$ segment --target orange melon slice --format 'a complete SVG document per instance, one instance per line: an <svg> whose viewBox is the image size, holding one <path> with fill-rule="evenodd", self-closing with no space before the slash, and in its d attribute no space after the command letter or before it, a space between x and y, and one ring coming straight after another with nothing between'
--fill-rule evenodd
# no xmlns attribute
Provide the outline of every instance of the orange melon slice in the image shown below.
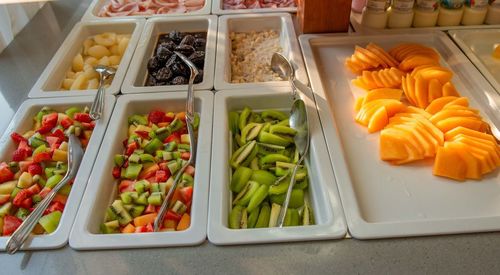
<svg viewBox="0 0 500 275"><path fill-rule="evenodd" d="M472 117L450 117L439 121L435 124L437 128L438 128L444 133L455 128L460 126L474 130L479 131L484 131L485 123L480 119Z"/></svg>
<svg viewBox="0 0 500 275"><path fill-rule="evenodd" d="M449 150L454 150L458 155L464 163L466 167L465 172L465 177L472 179L480 179L482 175L481 173L481 169L479 160L474 157L467 149L467 146L461 143L445 142L444 147Z"/></svg>
<svg viewBox="0 0 500 275"><path fill-rule="evenodd" d="M425 111L431 114L434 114L438 112L446 105L451 102L452 102L458 98L459 97L451 96L444 96L446 97L441 97L432 101L425 109Z"/></svg>
<svg viewBox="0 0 500 275"><path fill-rule="evenodd" d="M437 176L445 177L460 181L465 180L466 170L466 166L464 162L460 157L456 149L451 148L439 147L436 156L433 168L433 174Z"/></svg>

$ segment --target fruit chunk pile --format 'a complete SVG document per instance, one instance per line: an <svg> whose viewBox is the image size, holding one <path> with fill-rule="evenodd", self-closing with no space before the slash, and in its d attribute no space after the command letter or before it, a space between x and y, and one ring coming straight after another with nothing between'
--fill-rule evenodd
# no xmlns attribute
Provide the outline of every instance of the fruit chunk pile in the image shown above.
<svg viewBox="0 0 500 275"><path fill-rule="evenodd" d="M130 35L118 34L110 32L104 33L92 36L84 40L82 49L73 59L71 65L61 85L61 90L76 90L97 89L99 82L99 74L94 70L94 66L101 65L117 68L125 51L126 50L130 39Z"/></svg>
<svg viewBox="0 0 500 275"><path fill-rule="evenodd" d="M177 113L155 110L146 115L133 115L128 118L128 138L123 141L124 153L115 155L114 159L115 165L112 172L113 177L117 179L118 196L106 210L105 221L101 226L101 232L106 234L115 233L130 233L153 232L153 224L165 196L173 184L174 179L180 169L190 157L190 140L187 132L185 116L184 112ZM192 200L195 168L188 165L170 200L169 209L165 217L161 231L178 231L187 229L190 225L190 212ZM194 128L198 128L200 118L196 114Z"/></svg>
<svg viewBox="0 0 500 275"><path fill-rule="evenodd" d="M87 145L95 125L88 114L88 108L82 109L75 107L69 108L63 112L59 112L44 106L35 116L33 129L22 134L14 132L10 134L12 141L18 148L13 152L11 162L0 162L0 236L6 236L11 235L36 206L64 176L68 168L67 163L68 142L67 134L72 133L78 136L83 146ZM71 183L64 186L55 197L33 230L35 234L53 233L57 228L72 186Z"/></svg>
<svg viewBox="0 0 500 275"><path fill-rule="evenodd" d="M380 159L397 165L429 158L435 158L433 171L434 175L450 178L456 180L481 179L483 175L496 170L500 165L500 149L498 140L492 135L489 124L483 120L478 110L469 107L469 99L461 96L452 83L453 71L440 65L440 56L434 49L419 44L407 43L395 46L388 52L370 42L365 49L356 45L354 54L346 59L345 66L358 77L352 80L353 84L367 91L365 95L357 98L355 105L355 121L366 127L370 133L380 131Z"/></svg>
<svg viewBox="0 0 500 275"><path fill-rule="evenodd" d="M229 227L233 229L275 227L283 203L290 183L290 174L299 158L299 153L294 143L295 130L289 127L289 116L282 112L274 110L267 110L257 113L246 107L242 112L229 112L229 121L233 141L232 156L230 163L232 168L232 176L230 186L233 195L232 210L229 216ZM296 182L291 193L290 203L285 218L285 226L309 225L314 224L313 212L308 201L307 189L308 185L308 174L306 166L299 166L296 176ZM287 176L280 182L276 182L281 176Z"/></svg>

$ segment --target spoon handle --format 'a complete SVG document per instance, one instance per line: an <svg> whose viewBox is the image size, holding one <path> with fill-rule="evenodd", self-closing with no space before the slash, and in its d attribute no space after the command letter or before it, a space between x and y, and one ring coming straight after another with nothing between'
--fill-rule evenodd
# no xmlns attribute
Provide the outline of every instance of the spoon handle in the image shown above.
<svg viewBox="0 0 500 275"><path fill-rule="evenodd" d="M279 213L277 226L281 228L283 227L286 214L289 203L291 196L291 192L296 181L296 173L300 164L301 164L304 158L303 154L301 157L295 166L294 166L290 181L290 183L287 190L286 196Z"/></svg>
<svg viewBox="0 0 500 275"><path fill-rule="evenodd" d="M99 87L93 103L90 110L89 114L90 116L94 121L99 119L102 115L104 107L104 94L105 90L104 85L104 77L101 73L99 83Z"/></svg>

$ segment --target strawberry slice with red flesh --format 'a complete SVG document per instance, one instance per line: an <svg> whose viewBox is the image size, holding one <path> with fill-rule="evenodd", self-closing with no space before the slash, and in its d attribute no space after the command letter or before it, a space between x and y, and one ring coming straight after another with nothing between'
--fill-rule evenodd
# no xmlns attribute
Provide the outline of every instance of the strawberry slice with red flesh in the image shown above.
<svg viewBox="0 0 500 275"><path fill-rule="evenodd" d="M72 124L73 126L73 120L71 118L67 117L64 117L66 118L62 119L60 123L61 125L64 129L68 129Z"/></svg>
<svg viewBox="0 0 500 275"><path fill-rule="evenodd" d="M42 152L33 156L33 161L37 163L40 163L44 161L48 161L52 159L51 154L47 152Z"/></svg>
<svg viewBox="0 0 500 275"><path fill-rule="evenodd" d="M28 140L21 135L15 132L12 132L10 136L12 140L16 143L20 143L22 141L28 142L26 141Z"/></svg>
<svg viewBox="0 0 500 275"><path fill-rule="evenodd" d="M1 183L15 179L14 178L14 174L10 169L8 164L4 162L0 163L0 183Z"/></svg>
<svg viewBox="0 0 500 275"><path fill-rule="evenodd" d="M130 156L135 150L139 148L139 147L138 143L134 141L134 142L131 143L127 145L126 155Z"/></svg>
<svg viewBox="0 0 500 275"><path fill-rule="evenodd" d="M180 134L177 132L175 132L173 133L166 138L164 139L163 143L168 143L174 141L177 143L180 143Z"/></svg>
<svg viewBox="0 0 500 275"><path fill-rule="evenodd" d="M182 216L176 213L171 210L168 210L168 211L165 216L165 220L169 220L180 221L180 220L182 217Z"/></svg>
<svg viewBox="0 0 500 275"><path fill-rule="evenodd" d="M116 179L120 178L121 174L121 168L116 166L114 168L113 166L112 174L115 179Z"/></svg>
<svg viewBox="0 0 500 275"><path fill-rule="evenodd" d="M51 203L44 213L44 214L48 214L54 212L54 211L58 211L63 212L64 208L65 205L58 201L55 201Z"/></svg>
<svg viewBox="0 0 500 275"><path fill-rule="evenodd" d="M74 116L74 120L75 120L79 122L89 123L93 121L88 113L75 113Z"/></svg>
<svg viewBox="0 0 500 275"><path fill-rule="evenodd" d="M152 123L157 124L164 121L165 119L165 112L163 112L158 110L154 110L150 112L148 116L148 121Z"/></svg>
<svg viewBox="0 0 500 275"><path fill-rule="evenodd" d="M51 136L47 136L46 139L49 145L51 150L57 149L61 143L62 141L59 137Z"/></svg>
<svg viewBox="0 0 500 275"><path fill-rule="evenodd" d="M185 187L180 189L180 193L181 197L183 200L183 202L187 204L188 203L192 201L193 191L193 187L191 186L187 187Z"/></svg>
<svg viewBox="0 0 500 275"><path fill-rule="evenodd" d="M156 173L155 178L156 182L166 182L168 178L170 175L171 174L166 172L168 171L162 170L157 170Z"/></svg>
<svg viewBox="0 0 500 275"><path fill-rule="evenodd" d="M43 171L43 169L41 165L37 163L34 163L29 165L27 170L32 176L37 175L42 175Z"/></svg>
<svg viewBox="0 0 500 275"><path fill-rule="evenodd" d="M149 133L146 131L138 130L134 132L139 136L144 139L149 138Z"/></svg>
<svg viewBox="0 0 500 275"><path fill-rule="evenodd" d="M2 235L4 236L8 236L12 234L22 223L22 220L14 216L8 215L7 214L4 218L4 221Z"/></svg>
<svg viewBox="0 0 500 275"><path fill-rule="evenodd" d="M12 156L12 160L16 162L24 161L28 156L28 154L26 150L21 149L17 149L13 152Z"/></svg>
<svg viewBox="0 0 500 275"><path fill-rule="evenodd" d="M66 137L66 136L62 130L60 129L56 129L48 136L55 137L56 137L60 139L60 142L64 141Z"/></svg>
<svg viewBox="0 0 500 275"><path fill-rule="evenodd" d="M42 119L41 128L36 131L40 132L42 134L48 133L53 128L57 125L58 118L58 114L56 113L51 113L43 116Z"/></svg>
<svg viewBox="0 0 500 275"><path fill-rule="evenodd" d="M156 207L154 205L148 204L149 205L145 208L144 213L147 214L148 214L156 212Z"/></svg>
<svg viewBox="0 0 500 275"><path fill-rule="evenodd" d="M130 191L134 191L134 182L129 180L122 180L119 185L118 188L119 192L121 193Z"/></svg>

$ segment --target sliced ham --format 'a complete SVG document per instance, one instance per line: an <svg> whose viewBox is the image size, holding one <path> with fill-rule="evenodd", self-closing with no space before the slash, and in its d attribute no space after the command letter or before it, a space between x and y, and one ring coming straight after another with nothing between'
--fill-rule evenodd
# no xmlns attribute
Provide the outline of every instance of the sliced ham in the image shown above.
<svg viewBox="0 0 500 275"><path fill-rule="evenodd" d="M248 9L271 8L277 8L292 7L296 7L296 0L223 0L223 9L229 9L233 10L238 9Z"/></svg>
<svg viewBox="0 0 500 275"><path fill-rule="evenodd" d="M128 16L139 15L143 16L147 15L160 14L183 13L199 10L204 6L206 0L111 0L102 7L98 13L98 16L103 17L109 17Z"/></svg>

